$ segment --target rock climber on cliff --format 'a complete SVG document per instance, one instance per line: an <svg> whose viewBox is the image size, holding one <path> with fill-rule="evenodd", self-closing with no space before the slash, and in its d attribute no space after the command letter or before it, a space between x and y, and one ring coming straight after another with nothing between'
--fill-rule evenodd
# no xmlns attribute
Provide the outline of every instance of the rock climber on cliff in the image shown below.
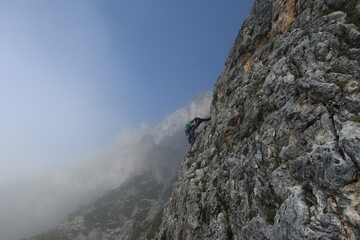
<svg viewBox="0 0 360 240"><path fill-rule="evenodd" d="M198 134L197 132L196 134L196 130L202 122L205 122L210 120L212 118L201 118L197 117L192 120L187 122L185 126L185 133L188 138L188 142L192 145L194 142Z"/></svg>

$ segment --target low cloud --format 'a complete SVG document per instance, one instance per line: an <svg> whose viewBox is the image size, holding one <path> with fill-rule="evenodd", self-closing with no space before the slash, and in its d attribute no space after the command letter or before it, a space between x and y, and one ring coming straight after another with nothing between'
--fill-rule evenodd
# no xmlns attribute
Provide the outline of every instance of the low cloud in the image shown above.
<svg viewBox="0 0 360 240"><path fill-rule="evenodd" d="M115 141L105 148L89 154L78 161L68 170L46 172L39 175L7 184L0 185L1 196L0 201L0 240L15 240L25 237L29 237L45 231L57 224L69 214L83 204L87 204L107 191L117 187L130 176L139 173L150 167L154 169L171 167L166 162L169 158L179 162L183 156L179 153L184 152L188 146L186 138L183 132L183 123L193 117L207 115L211 100L211 94L209 93L188 106L177 111L165 119L162 124L154 128L143 123L138 129L122 130ZM164 176L158 175L159 181ZM160 162L162 166L157 166ZM177 169L168 169L172 171Z"/></svg>
<svg viewBox="0 0 360 240"><path fill-rule="evenodd" d="M68 170L49 172L41 174L35 177L31 177L8 184L0 186L0 190L2 197L0 199L0 240L13 240L34 235L55 225L69 213L75 210L82 204L87 204L93 199L101 195L106 191L118 186L127 178L142 167L147 151L155 143L147 142L142 140L148 133L142 130L138 130L125 133L131 137L130 139L123 136L115 143L103 150L93 154L78 162L72 168Z"/></svg>

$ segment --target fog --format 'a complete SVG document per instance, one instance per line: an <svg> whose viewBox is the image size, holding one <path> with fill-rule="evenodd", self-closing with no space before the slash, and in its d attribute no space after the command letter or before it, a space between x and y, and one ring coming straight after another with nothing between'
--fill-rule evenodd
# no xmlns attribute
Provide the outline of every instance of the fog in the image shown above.
<svg viewBox="0 0 360 240"><path fill-rule="evenodd" d="M164 137L181 129L183 122L196 115L204 116L203 105L207 111L210 103L209 98L198 109L195 105L179 111L162 122L161 127L154 127L169 113L189 101L190 96L194 95L202 89L212 89L214 77L223 67L223 60L238 28L238 10L232 5L212 1L205 5L199 2L194 4L190 12L187 3L181 2L169 4L162 1L104 1L72 0L56 1L37 0L29 1L13 0L2 2L0 10L0 53L0 240L13 240L45 231L81 205L89 202L104 192L117 186L129 176L141 170L147 149L152 145L140 140L145 136L150 136L157 144ZM242 8L245 3L236 3ZM148 122L151 126L139 122ZM233 9L235 14L228 14Z"/></svg>
<svg viewBox="0 0 360 240"><path fill-rule="evenodd" d="M52 1L3 1L0 10L0 30L2 34L0 41L0 137L0 184L45 171L67 167L75 158L79 158L89 149L105 146L124 120L119 116L125 112L120 103L106 99L113 94L109 89L115 89L119 85L126 86L125 79L129 79L125 71L112 59L108 57L107 53L111 52L106 27L92 5L80 0L70 6ZM120 90L115 94L121 94Z"/></svg>
<svg viewBox="0 0 360 240"><path fill-rule="evenodd" d="M135 170L137 166L143 159L144 153L148 147L143 145L141 149L135 149L134 142L117 141L116 143L100 152L90 154L82 160L78 162L67 170L46 172L41 173L36 176L1 185L0 188L1 195L0 202L0 240L6 240L17 239L21 237L30 236L40 231L44 231L66 216L64 214L74 211L81 204L85 204L95 197L107 190L119 185L129 174Z"/></svg>
<svg viewBox="0 0 360 240"><path fill-rule="evenodd" d="M80 206L89 203L97 197L101 196L104 192L117 187L130 176L142 172L146 162L147 151L152 148L168 135L178 134L182 128L185 121L195 116L203 116L208 114L212 93L202 94L200 99L184 108L177 111L168 117L156 127L151 127L143 123L140 127L132 129L122 129L113 142L104 147L90 152L75 161L65 169L59 170L44 171L36 175L0 185L0 240L14 240L35 235L45 231L57 224L69 214ZM173 148L184 149L187 144L185 135L180 135L177 141L171 143Z"/></svg>

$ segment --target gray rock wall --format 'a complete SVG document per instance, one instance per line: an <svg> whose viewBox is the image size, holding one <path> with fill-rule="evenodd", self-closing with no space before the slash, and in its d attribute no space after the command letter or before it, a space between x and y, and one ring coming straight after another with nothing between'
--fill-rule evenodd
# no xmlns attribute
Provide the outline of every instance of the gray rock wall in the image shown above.
<svg viewBox="0 0 360 240"><path fill-rule="evenodd" d="M250 15L243 25L226 61L226 67L216 83L211 111L212 119L204 129L183 161L178 184L165 208L159 239L339 239L360 239L360 65L360 21L359 16L360 2L352 0L256 0Z"/></svg>

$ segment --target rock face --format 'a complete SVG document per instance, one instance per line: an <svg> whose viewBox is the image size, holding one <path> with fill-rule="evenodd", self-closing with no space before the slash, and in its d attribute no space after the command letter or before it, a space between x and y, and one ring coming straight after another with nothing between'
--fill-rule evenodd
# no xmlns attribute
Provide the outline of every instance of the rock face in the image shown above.
<svg viewBox="0 0 360 240"><path fill-rule="evenodd" d="M360 20L359 16L360 2L356 0L255 0L250 16L245 21L226 61L226 68L217 81L211 108L211 120L201 133L183 161L180 172L179 181L164 211L159 239L339 239L360 239L360 65Z"/></svg>

